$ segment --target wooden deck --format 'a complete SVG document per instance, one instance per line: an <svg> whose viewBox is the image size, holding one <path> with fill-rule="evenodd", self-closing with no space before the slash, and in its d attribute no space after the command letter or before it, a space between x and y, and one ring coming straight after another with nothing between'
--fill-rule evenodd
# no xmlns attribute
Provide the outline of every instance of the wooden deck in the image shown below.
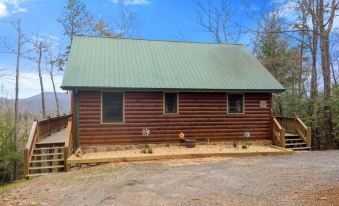
<svg viewBox="0 0 339 206"><path fill-rule="evenodd" d="M45 138L39 141L37 144L42 144L59 143L65 143L66 137L66 127L65 129L61 129L60 131L53 133L49 136L48 136Z"/></svg>

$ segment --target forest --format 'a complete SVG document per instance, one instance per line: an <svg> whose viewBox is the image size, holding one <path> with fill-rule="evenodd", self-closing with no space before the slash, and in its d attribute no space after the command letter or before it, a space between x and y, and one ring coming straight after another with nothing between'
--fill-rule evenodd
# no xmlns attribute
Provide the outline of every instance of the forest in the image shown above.
<svg viewBox="0 0 339 206"><path fill-rule="evenodd" d="M198 25L200 29L211 37L214 43L226 44L231 43L242 43L242 39L249 36L250 42L245 45L256 57L287 90L282 93L275 94L273 98L273 112L275 116L298 116L308 125L312 127L312 150L339 149L339 24L338 12L339 6L339 0L293 0L284 2L290 13L286 15L282 9L275 7L274 1L266 1L261 8L253 7L250 1L243 0L244 10L252 24L245 24L237 19L239 8L234 7L234 0L196 0L193 5L195 13L191 16L192 24ZM15 79L14 101L9 101L5 98L0 98L0 184L18 179L22 174L22 167L23 149L28 136L31 122L35 119L43 119L49 116L59 115L59 105L56 87L61 86L55 84L54 79L56 73L64 71L66 66L71 43L74 35L86 35L119 38L144 38L137 33L140 27L136 13L124 4L118 5L113 19L95 18L86 5L85 1L79 0L68 0L59 14L57 21L63 30L63 34L67 40L67 46L63 48L57 48L52 39L37 32L34 36L24 31L22 25L26 19L18 19L7 21L0 21L0 26L15 31L15 42L8 42L7 37L0 34L0 55L9 54L15 56L15 71L9 74L7 70L0 67L0 76L13 75ZM33 82L40 85L41 93L41 113L28 113L20 110L19 104L21 65L23 60L32 62L35 66L39 82ZM55 113L46 113L44 95L44 85L45 81L51 81L54 90L56 106ZM184 33L179 32L179 36L174 40L187 41L191 38ZM43 79L43 72L49 74L49 79Z"/></svg>

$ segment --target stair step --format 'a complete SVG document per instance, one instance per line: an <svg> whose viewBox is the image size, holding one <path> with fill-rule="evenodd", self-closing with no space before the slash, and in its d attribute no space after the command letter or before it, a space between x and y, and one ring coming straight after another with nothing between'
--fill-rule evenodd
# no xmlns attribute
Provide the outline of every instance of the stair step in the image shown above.
<svg viewBox="0 0 339 206"><path fill-rule="evenodd" d="M64 161L64 159L48 159L46 160L33 160L29 162L32 163L38 163L53 162L57 162Z"/></svg>
<svg viewBox="0 0 339 206"><path fill-rule="evenodd" d="M301 135L289 133L285 133L285 137L292 137L299 136Z"/></svg>
<svg viewBox="0 0 339 206"><path fill-rule="evenodd" d="M44 154L32 154L32 157L46 156L60 155L63 155L65 153L46 153Z"/></svg>
<svg viewBox="0 0 339 206"><path fill-rule="evenodd" d="M57 149L64 149L64 147L37 147L33 149L36 150L51 150L54 149L52 150Z"/></svg>
<svg viewBox="0 0 339 206"><path fill-rule="evenodd" d="M304 142L300 143L289 143L284 145L287 146L295 146L302 145L306 145L306 143Z"/></svg>
<svg viewBox="0 0 339 206"><path fill-rule="evenodd" d="M48 172L44 173L35 173L27 175L25 176L29 178L32 177L37 177L41 176L50 175L56 172L52 172L46 173Z"/></svg>
<svg viewBox="0 0 339 206"><path fill-rule="evenodd" d="M60 168L64 168L64 167L63 163L62 165L48 166L34 167L29 167L29 170L33 170L48 169Z"/></svg>
<svg viewBox="0 0 339 206"><path fill-rule="evenodd" d="M296 138L294 139L285 139L285 141L305 141L301 138Z"/></svg>
<svg viewBox="0 0 339 206"><path fill-rule="evenodd" d="M60 146L65 144L65 142L64 141L52 142L54 143L49 142L45 142L41 141L43 142L38 142L35 144L40 146L43 145L60 145Z"/></svg>
<svg viewBox="0 0 339 206"><path fill-rule="evenodd" d="M300 147L290 148L288 149L297 150L311 150L311 147L306 147L308 146L304 147Z"/></svg>

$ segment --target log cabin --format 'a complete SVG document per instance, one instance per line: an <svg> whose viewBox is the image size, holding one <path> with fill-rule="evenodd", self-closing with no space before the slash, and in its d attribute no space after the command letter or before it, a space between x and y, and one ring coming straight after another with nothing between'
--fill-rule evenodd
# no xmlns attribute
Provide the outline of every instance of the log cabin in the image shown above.
<svg viewBox="0 0 339 206"><path fill-rule="evenodd" d="M201 142L251 140L263 140L277 146L300 150L309 150L311 145L311 128L306 126L298 117L272 117L272 94L285 91L283 87L253 55L248 52L244 46L236 44L222 44L113 38L102 37L74 36L61 88L72 93L72 114L34 121L24 152L24 172L26 177L37 176L44 174L70 170L66 159L78 148L100 147L113 148L117 145L161 144L176 143L180 142L179 133L183 132L186 136Z"/></svg>
<svg viewBox="0 0 339 206"><path fill-rule="evenodd" d="M183 131L186 136L193 137L198 141L224 141L237 139L264 140L271 140L272 114L272 93L285 91L283 87L270 73L243 45L151 40L75 36L71 48L67 66L62 83L61 88L72 92L72 103L75 143L77 145L137 144L150 143L170 143L179 142L178 134ZM146 140L141 133L146 127L150 133Z"/></svg>

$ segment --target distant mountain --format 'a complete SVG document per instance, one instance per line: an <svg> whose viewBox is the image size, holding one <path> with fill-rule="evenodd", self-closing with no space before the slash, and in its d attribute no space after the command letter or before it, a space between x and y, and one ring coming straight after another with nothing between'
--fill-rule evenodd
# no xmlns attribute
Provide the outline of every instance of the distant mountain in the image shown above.
<svg viewBox="0 0 339 206"><path fill-rule="evenodd" d="M21 111L24 111L34 113L41 113L41 94L27 98L21 99L19 99L19 106ZM66 93L57 93L59 102L59 108L60 114L68 114L70 113L71 103L71 95ZM45 92L45 99L46 113L49 114L56 114L56 104L54 94L53 92ZM0 98L0 101L3 102L5 101L11 104L12 104L14 100L12 99L8 99Z"/></svg>

